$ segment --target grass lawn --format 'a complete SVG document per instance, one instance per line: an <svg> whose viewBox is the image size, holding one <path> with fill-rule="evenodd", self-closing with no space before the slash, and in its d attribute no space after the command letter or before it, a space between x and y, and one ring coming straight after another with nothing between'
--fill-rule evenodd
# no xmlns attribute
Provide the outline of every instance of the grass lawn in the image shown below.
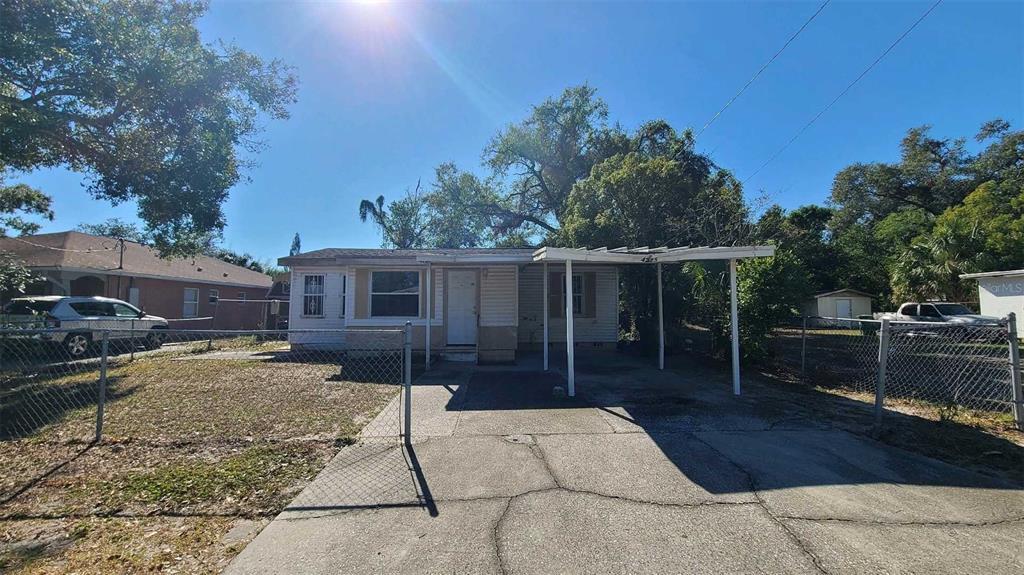
<svg viewBox="0 0 1024 575"><path fill-rule="evenodd" d="M9 573L217 572L346 444L398 394L399 386L343 380L337 363L265 355L280 350L281 342L217 346L215 354L184 348L145 356L111 367L103 442L91 447L82 439L95 421L95 406L87 405L61 413L29 436L0 441L0 459L5 466L0 492L8 494L53 466L63 466L0 507L0 572ZM47 380L54 389L71 388L96 379L94 370ZM398 432L397 414L386 421Z"/></svg>

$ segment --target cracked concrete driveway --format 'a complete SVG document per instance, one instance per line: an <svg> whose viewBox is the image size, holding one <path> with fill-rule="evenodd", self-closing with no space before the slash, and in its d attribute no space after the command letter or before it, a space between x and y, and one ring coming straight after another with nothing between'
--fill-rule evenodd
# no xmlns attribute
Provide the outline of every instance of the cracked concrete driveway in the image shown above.
<svg viewBox="0 0 1024 575"><path fill-rule="evenodd" d="M558 376L505 367L477 368L440 365L420 378L413 390L415 443L410 450L387 446L345 448L311 485L235 559L228 573L1024 573L1024 492L1019 485L997 480L833 428L794 405L759 397L756 391L736 399L725 382L701 373L660 372L621 357L577 374L579 396L571 399L552 394Z"/></svg>

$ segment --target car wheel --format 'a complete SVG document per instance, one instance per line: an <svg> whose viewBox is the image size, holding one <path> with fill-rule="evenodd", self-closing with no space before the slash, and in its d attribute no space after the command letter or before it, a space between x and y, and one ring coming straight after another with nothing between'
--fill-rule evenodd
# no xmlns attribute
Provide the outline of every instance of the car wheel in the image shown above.
<svg viewBox="0 0 1024 575"><path fill-rule="evenodd" d="M72 358L80 358L86 356L89 350L91 343L91 338L88 334L72 333L67 336L64 343L65 349Z"/></svg>
<svg viewBox="0 0 1024 575"><path fill-rule="evenodd" d="M164 341L166 336L163 334L153 331L148 334L145 341L145 345L146 349L153 350L157 349L161 347Z"/></svg>

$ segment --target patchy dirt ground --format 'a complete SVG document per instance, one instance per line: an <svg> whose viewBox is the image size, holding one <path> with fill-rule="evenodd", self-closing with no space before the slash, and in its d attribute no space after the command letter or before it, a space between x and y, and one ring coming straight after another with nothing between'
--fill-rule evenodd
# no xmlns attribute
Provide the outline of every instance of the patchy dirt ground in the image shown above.
<svg viewBox="0 0 1024 575"><path fill-rule="evenodd" d="M0 440L0 458L6 468L0 484L0 569L6 573L139 573L143 572L194 573L218 572L293 496L398 393L398 386L346 380L346 369L330 358L280 356L280 344L250 349L240 343L221 348L252 353L218 355L182 350L141 357L134 362L111 366L103 441L91 446L86 439L95 421L94 404L52 413L31 435ZM48 379L49 393L95 381L96 372L84 371ZM364 365L362 380L375 379Z"/></svg>

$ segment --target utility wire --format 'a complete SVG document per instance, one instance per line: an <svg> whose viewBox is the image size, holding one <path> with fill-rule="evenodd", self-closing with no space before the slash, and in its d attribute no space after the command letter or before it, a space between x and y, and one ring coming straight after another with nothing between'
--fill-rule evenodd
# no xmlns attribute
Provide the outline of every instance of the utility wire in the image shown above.
<svg viewBox="0 0 1024 575"><path fill-rule="evenodd" d="M698 132L698 137L727 110L752 84L782 53L824 9L832 0L825 0L819 7L810 17L785 43L747 82Z"/></svg>
<svg viewBox="0 0 1024 575"><path fill-rule="evenodd" d="M840 99L844 96L907 36L943 1L936 0L929 8L866 68L842 91L807 123L788 141L773 154L752 173L740 183L745 184L779 156Z"/></svg>
<svg viewBox="0 0 1024 575"><path fill-rule="evenodd" d="M95 253L101 251L108 251L114 248L104 246L96 248L76 249L63 248L36 243L17 237L10 237L5 239L11 239L34 247L63 252L76 253Z"/></svg>

